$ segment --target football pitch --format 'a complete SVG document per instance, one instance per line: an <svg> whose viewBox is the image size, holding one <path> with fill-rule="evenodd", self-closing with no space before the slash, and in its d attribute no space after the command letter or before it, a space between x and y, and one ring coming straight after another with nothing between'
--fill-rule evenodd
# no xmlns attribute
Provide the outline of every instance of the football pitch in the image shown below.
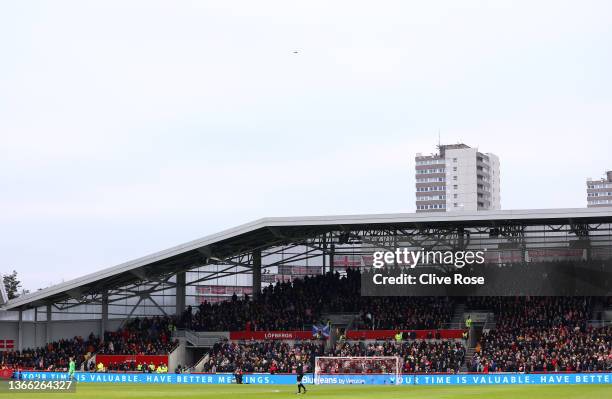
<svg viewBox="0 0 612 399"><path fill-rule="evenodd" d="M51 398L93 399L97 398L109 399L194 398L212 399L224 398L233 399L264 398L268 399L301 397L327 399L343 398L384 399L423 399L469 399L477 398L512 399L612 399L612 385L507 386L447 386L443 387L387 386L350 386L328 385L310 386L307 395L297 395L295 386L281 385L183 385L106 384L82 383L78 385L76 393L51 393ZM16 394L0 393L0 398L39 399L46 395L43 393L24 393Z"/></svg>

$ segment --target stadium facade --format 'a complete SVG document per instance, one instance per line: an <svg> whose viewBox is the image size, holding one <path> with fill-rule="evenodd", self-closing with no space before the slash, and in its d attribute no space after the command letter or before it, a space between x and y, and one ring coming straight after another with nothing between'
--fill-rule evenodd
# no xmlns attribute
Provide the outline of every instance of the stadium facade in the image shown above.
<svg viewBox="0 0 612 399"><path fill-rule="evenodd" d="M28 294L6 302L0 309L0 340L13 341L15 349L36 347L65 338L117 329L129 318L179 314L189 305L196 306L211 292L218 291L217 298L229 297L233 293L259 295L263 285L293 278L332 271L344 272L347 268L367 268L371 266L373 252L380 249L393 250L399 247L415 249L487 249L487 262L500 264L537 261L542 262L598 260L608 263L612 258L612 208L587 208L579 209L505 210L464 212L265 218L233 228ZM193 361L188 348L205 347L223 337L230 337L227 331L199 334L187 331L183 333L184 350L175 362Z"/></svg>

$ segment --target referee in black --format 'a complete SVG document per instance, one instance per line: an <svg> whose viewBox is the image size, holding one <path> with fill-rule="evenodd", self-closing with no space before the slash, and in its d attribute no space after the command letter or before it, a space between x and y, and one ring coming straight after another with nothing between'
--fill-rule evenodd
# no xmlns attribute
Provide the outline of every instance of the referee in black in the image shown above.
<svg viewBox="0 0 612 399"><path fill-rule="evenodd" d="M306 388L303 384L302 382L304 375L304 368L302 362L299 362L296 368L297 378L297 382L298 392L295 394L301 394L301 391L303 388L304 394L307 392Z"/></svg>

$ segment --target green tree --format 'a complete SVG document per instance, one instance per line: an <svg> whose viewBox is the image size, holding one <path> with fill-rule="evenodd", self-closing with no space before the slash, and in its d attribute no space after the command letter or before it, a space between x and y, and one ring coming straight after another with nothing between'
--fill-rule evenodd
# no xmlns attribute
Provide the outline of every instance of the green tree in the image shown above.
<svg viewBox="0 0 612 399"><path fill-rule="evenodd" d="M19 296L19 290L21 286L21 283L18 278L17 273L14 269L11 274L3 275L3 281L6 291L7 295L9 299L13 299Z"/></svg>

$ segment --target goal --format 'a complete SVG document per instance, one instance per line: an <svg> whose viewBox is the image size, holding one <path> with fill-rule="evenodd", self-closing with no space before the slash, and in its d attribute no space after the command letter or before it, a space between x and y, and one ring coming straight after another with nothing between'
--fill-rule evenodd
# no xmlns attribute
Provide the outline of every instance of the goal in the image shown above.
<svg viewBox="0 0 612 399"><path fill-rule="evenodd" d="M315 357L314 384L365 384L369 383L380 384L398 385L402 383L401 368L400 358L396 356L370 356L366 357Z"/></svg>

